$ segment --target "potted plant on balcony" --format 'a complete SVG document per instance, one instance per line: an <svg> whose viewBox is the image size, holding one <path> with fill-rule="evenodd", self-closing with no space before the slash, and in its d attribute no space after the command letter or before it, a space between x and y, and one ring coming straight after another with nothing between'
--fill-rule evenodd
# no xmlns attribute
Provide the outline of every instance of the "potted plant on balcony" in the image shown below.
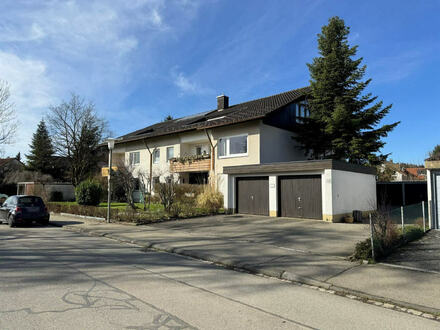
<svg viewBox="0 0 440 330"><path fill-rule="evenodd" d="M182 164L190 164L196 161L207 159L211 158L210 157L210 155L206 153L205 153L201 155L184 155L179 157L175 157L170 160L173 162L178 162Z"/></svg>

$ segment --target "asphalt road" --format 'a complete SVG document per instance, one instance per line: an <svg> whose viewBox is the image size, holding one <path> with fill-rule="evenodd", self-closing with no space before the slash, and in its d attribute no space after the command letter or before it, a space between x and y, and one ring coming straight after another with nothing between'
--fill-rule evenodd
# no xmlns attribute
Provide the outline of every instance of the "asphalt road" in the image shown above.
<svg viewBox="0 0 440 330"><path fill-rule="evenodd" d="M0 329L233 329L294 329L298 328L351 329L393 328L398 329L439 329L440 323L404 313L390 310L281 281L228 270L206 263L170 254L154 252L142 252L139 248L100 237L90 237L53 227L10 228L0 224Z"/></svg>

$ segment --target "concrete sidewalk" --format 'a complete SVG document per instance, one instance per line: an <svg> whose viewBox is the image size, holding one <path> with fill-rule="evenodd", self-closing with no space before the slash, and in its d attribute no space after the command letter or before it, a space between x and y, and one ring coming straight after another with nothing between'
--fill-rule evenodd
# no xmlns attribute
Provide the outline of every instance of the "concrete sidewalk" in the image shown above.
<svg viewBox="0 0 440 330"><path fill-rule="evenodd" d="M124 242L135 244L139 246L183 255L216 263L224 266L320 287L342 293L355 295L366 300L371 299L388 303L411 309L440 315L440 275L380 264L366 265L350 262L346 259L349 246L353 247L355 242L364 238L362 230L357 226L337 227L332 224L314 221L310 223L306 221L281 222L263 218L252 218L253 225L245 220L239 224L242 231L237 234L237 220L231 225L228 217L207 219L184 220L141 226L133 226L118 224L108 224L97 221L65 217L56 215L51 218L54 225L62 225L64 229L82 232L95 236L102 236ZM341 232L349 236L349 244L343 244L344 240L332 238L332 228L340 228ZM313 233L322 240L320 245L311 238ZM271 232L265 229L265 221L271 221ZM304 230L304 235L293 238ZM279 226L279 232L275 231L273 226ZM257 221L263 222L259 227L255 222ZM277 237L269 237L275 232ZM286 228L290 230L282 235ZM327 236L329 241L324 241Z"/></svg>

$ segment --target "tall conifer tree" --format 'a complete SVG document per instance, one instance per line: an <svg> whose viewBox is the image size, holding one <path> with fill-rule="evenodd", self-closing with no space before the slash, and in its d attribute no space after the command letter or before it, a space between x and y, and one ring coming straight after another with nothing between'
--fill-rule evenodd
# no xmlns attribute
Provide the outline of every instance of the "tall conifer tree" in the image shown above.
<svg viewBox="0 0 440 330"><path fill-rule="evenodd" d="M340 17L332 17L327 25L322 27L322 31L318 36L318 48L320 56L313 59L313 63L309 64L311 91L309 101L310 117L305 119L299 127L296 139L311 158L316 159L328 158L346 160L352 163L375 165L385 160L387 156L378 153L385 143L381 140L400 123L398 122L378 127L379 123L390 111L391 105L384 107L382 101L376 102L377 98L370 93L362 93L372 79L362 80L367 66L361 64L362 58L354 59L358 46L350 47L347 40L349 29Z"/></svg>
<svg viewBox="0 0 440 330"><path fill-rule="evenodd" d="M33 134L33 138L30 147L30 154L26 156L28 160L28 168L31 170L38 171L45 174L51 174L54 168L53 159L54 152L51 140L46 126L44 120L41 120L37 128L37 131Z"/></svg>

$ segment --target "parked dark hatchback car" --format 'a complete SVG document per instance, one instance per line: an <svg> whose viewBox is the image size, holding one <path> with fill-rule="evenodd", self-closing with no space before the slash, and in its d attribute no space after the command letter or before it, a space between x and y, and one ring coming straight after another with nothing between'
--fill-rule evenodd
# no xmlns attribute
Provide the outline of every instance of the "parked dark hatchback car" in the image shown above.
<svg viewBox="0 0 440 330"><path fill-rule="evenodd" d="M39 223L44 224L48 224L49 222L50 215L42 199L38 196L20 195L14 195L7 198L0 208L0 221L7 222L11 228L19 224Z"/></svg>

